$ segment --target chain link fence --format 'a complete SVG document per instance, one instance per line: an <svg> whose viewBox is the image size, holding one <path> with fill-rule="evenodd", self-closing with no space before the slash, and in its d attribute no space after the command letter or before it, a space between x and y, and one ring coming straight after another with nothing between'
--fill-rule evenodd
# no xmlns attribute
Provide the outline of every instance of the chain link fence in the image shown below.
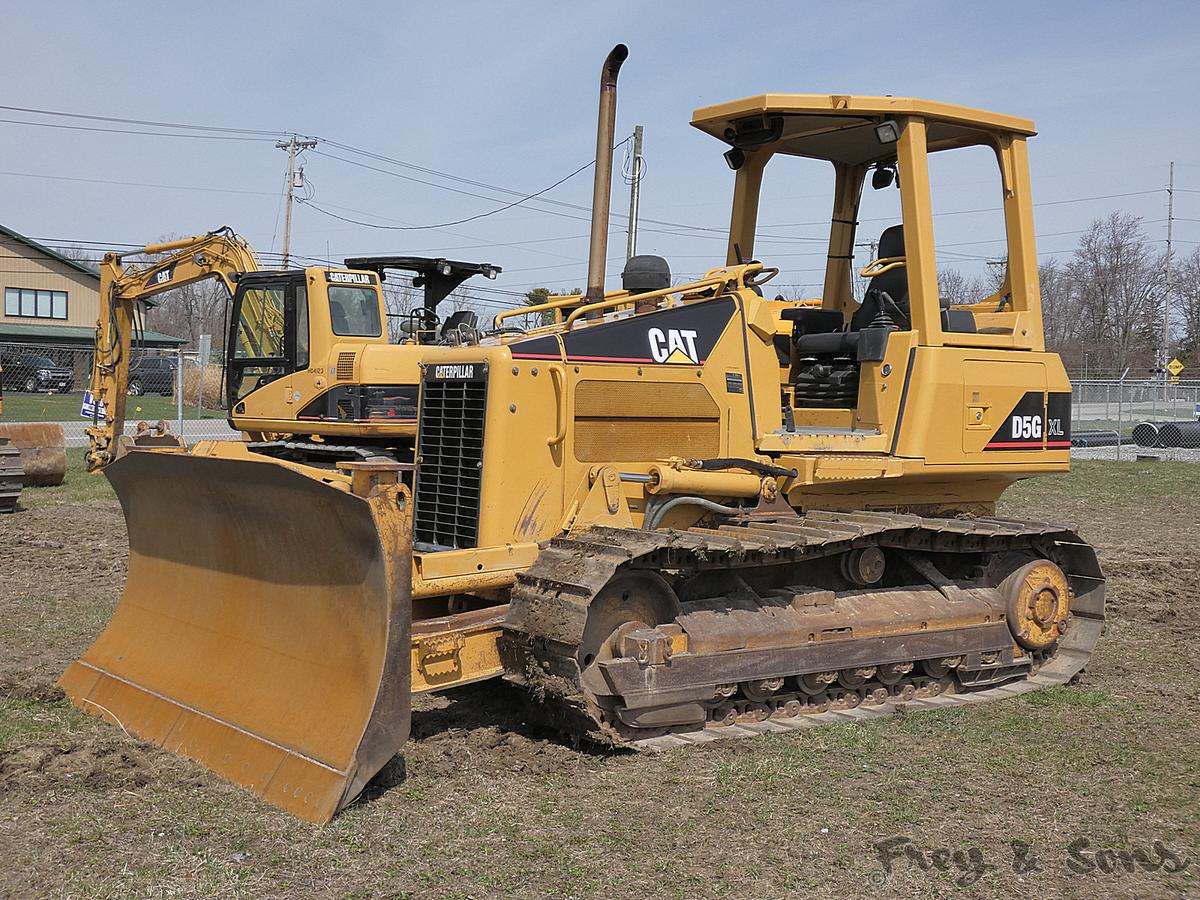
<svg viewBox="0 0 1200 900"><path fill-rule="evenodd" d="M131 359L129 395L126 410L126 432L132 434L138 421L165 421L189 443L204 439L239 439L240 433L228 428L223 393L222 363L219 356L202 359L195 351L184 351L136 348ZM85 402L94 358L91 348L0 342L0 366L3 370L4 407L3 420L8 423L58 423L63 427L68 448L87 446L86 428L92 423L92 412Z"/></svg>
<svg viewBox="0 0 1200 900"><path fill-rule="evenodd" d="M1153 456L1161 459L1200 462L1200 380L1092 378L1073 380L1072 429L1073 454L1085 457L1133 460L1141 456Z"/></svg>

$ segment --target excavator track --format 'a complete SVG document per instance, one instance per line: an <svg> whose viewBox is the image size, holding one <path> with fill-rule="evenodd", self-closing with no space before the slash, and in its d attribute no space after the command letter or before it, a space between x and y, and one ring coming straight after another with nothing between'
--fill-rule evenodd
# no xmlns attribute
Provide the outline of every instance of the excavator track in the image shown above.
<svg viewBox="0 0 1200 900"><path fill-rule="evenodd" d="M1104 622L1104 579L1094 551L1066 526L988 518L934 518L895 513L810 511L803 517L731 521L712 528L654 531L598 527L574 537L555 539L514 585L501 649L509 679L527 687L544 722L573 736L650 750L876 718L904 711L974 704L1067 682L1086 665ZM1000 578L1031 559L1052 562L1063 576L1061 632L1044 646L1026 650L1009 630L1011 586ZM887 575L874 584L847 583L845 560L885 559ZM677 606L649 621L654 602L638 601L639 592L668 596L659 583L684 589ZM630 586L622 595L632 611L601 618L615 587ZM596 643L596 626L605 632L624 615L636 620ZM725 597L694 588L709 584L733 590ZM872 629L871 609L895 623Z"/></svg>

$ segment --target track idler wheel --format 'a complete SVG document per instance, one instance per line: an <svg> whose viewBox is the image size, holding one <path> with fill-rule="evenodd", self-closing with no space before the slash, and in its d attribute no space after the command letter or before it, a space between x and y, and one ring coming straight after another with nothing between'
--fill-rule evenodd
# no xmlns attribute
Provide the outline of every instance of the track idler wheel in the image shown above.
<svg viewBox="0 0 1200 900"><path fill-rule="evenodd" d="M679 600L670 586L662 577L652 572L627 571L618 574L600 591L590 605L578 659L581 670L587 670L601 655L601 651L620 626L634 621L648 628L671 622L680 612Z"/></svg>
<svg viewBox="0 0 1200 900"><path fill-rule="evenodd" d="M1069 609L1071 594L1067 577L1059 567L1048 560L1042 559L1030 562L1010 574L999 586L1000 594L1006 598L1008 624L1017 643L1029 650L1041 650L1052 646L1067 631L1070 615Z"/></svg>

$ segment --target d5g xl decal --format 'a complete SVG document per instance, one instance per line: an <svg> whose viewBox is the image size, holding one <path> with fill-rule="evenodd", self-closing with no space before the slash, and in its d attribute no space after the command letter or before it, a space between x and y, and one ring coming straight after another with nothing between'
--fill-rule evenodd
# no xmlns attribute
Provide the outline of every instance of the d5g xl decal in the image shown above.
<svg viewBox="0 0 1200 900"><path fill-rule="evenodd" d="M684 365L703 365L736 310L734 300L730 298L659 310L653 313L581 328L561 334L567 361ZM513 357L519 359L559 359L558 341L553 335L515 342L510 345Z"/></svg>
<svg viewBox="0 0 1200 900"><path fill-rule="evenodd" d="M1022 450L1069 449L1071 445L1070 436L1070 414L1071 394L1067 392L1054 392L1047 394L1027 391L983 449L988 450Z"/></svg>

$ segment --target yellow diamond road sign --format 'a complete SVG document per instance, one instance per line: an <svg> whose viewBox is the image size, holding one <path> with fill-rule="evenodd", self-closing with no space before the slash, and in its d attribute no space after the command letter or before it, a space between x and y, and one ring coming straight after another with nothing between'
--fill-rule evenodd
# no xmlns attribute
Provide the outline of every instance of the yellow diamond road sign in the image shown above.
<svg viewBox="0 0 1200 900"><path fill-rule="evenodd" d="M1184 370L1185 366L1176 358L1168 364L1167 368L1171 375L1177 376Z"/></svg>

